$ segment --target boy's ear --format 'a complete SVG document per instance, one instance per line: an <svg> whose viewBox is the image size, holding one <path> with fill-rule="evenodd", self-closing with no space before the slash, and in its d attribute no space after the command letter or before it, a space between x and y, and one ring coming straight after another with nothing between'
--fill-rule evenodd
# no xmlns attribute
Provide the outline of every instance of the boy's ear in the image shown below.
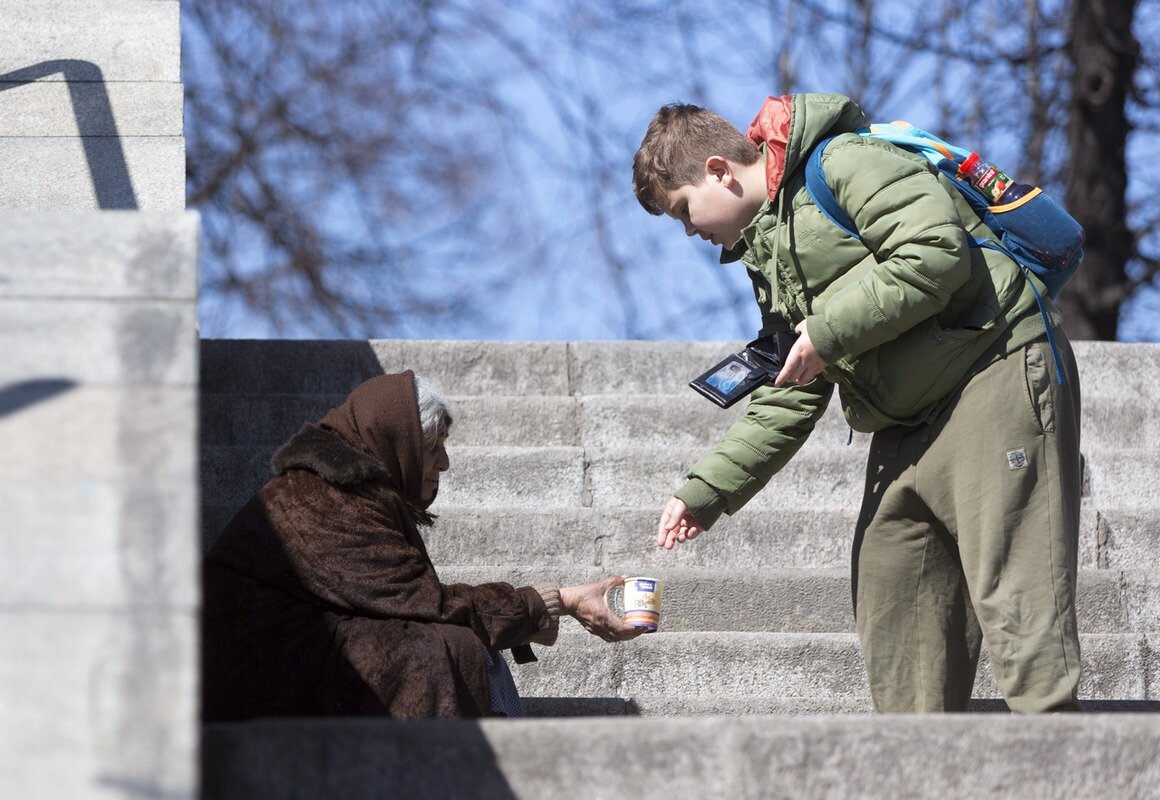
<svg viewBox="0 0 1160 800"><path fill-rule="evenodd" d="M726 158L716 155L707 158L705 165L706 179L715 179L723 183L726 187L730 186L735 178L732 165Z"/></svg>

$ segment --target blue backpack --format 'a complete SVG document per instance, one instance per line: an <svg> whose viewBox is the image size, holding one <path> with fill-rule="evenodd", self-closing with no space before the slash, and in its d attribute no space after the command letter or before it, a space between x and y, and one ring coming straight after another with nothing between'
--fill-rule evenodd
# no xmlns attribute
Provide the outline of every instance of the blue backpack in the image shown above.
<svg viewBox="0 0 1160 800"><path fill-rule="evenodd" d="M1082 260L1085 235L1081 226L1051 197L1036 187L1016 201L1000 206L990 205L986 197L960 174L960 165L972 154L904 121L887 124L874 124L856 131L860 135L882 139L928 158L941 173L947 177L998 239L999 243L971 236L969 245L997 250L1011 257L1029 278L1031 272L1046 285L1048 297L1055 299L1077 271ZM833 136L819 142L809 156L805 169L806 188L815 204L824 215L850 236L861 239L851 218L839 205L825 178L821 163L822 152ZM1062 386L1066 381L1046 306L1035 284L1031 283L1045 326L1056 364L1057 380Z"/></svg>

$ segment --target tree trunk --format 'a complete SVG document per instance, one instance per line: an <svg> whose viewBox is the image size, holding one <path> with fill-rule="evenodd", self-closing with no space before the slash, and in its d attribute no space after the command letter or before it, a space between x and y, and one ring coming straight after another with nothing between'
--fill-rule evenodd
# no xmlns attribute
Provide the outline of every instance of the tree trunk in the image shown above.
<svg viewBox="0 0 1160 800"><path fill-rule="evenodd" d="M1126 266L1134 251L1132 235L1127 226L1127 178L1125 152L1131 126L1125 110L1138 59L1138 45L1131 32L1137 0L1072 0L1071 36L1072 92L1068 137L1070 161L1068 165L1066 199L1068 209L1085 228L1087 235L1084 264L1059 301L1070 336L1076 339L1115 340L1121 301L1125 300Z"/></svg>

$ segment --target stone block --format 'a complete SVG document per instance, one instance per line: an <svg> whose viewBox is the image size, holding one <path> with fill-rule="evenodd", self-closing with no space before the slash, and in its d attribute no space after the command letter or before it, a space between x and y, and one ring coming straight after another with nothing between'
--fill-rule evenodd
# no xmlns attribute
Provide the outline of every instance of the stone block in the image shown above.
<svg viewBox="0 0 1160 800"><path fill-rule="evenodd" d="M297 795L312 797L338 792L347 800L394 796L422 799L477 796L510 800L551 797L597 800L617 796L656 800L690 797L728 797L740 800L896 800L900 797L942 797L971 800L1000 797L1081 798L1104 800L1149 797L1160 776L1155 753L1160 744L1160 723L1154 715L1015 716L986 714L943 717L919 715L631 719L602 717L515 721L265 720L241 724L208 726L205 739L206 791L217 800L269 800ZM420 760L425 770L408 768Z"/></svg>
<svg viewBox="0 0 1160 800"><path fill-rule="evenodd" d="M206 446L254 446L268 448L282 445L305 424L316 422L346 398L344 394L231 394L201 393L199 405L199 415L201 427L201 442Z"/></svg>
<svg viewBox="0 0 1160 800"><path fill-rule="evenodd" d="M23 0L5 5L5 24L0 27L0 81L41 80L86 82L153 81L180 82L179 0L103 0L98 3L78 3L71 0Z"/></svg>
<svg viewBox="0 0 1160 800"><path fill-rule="evenodd" d="M1160 456L1154 448L1116 449L1109 450L1086 447L1084 452L1091 501L1098 508L1149 509L1160 516Z"/></svg>
<svg viewBox="0 0 1160 800"><path fill-rule="evenodd" d="M624 696L665 694L674 697L749 697L764 696L824 698L869 696L861 654L855 634L825 633L686 632L649 634L625 643Z"/></svg>
<svg viewBox="0 0 1160 800"><path fill-rule="evenodd" d="M684 482L684 476L702 453L696 451L635 447L631 448L611 448L585 451L588 462L587 473L593 505L600 507L655 507L659 510ZM819 448L809 451L803 450L762 490L745 506L765 510L832 510L859 506L864 482L865 465L858 454Z"/></svg>
<svg viewBox="0 0 1160 800"><path fill-rule="evenodd" d="M487 395L570 395L570 389L566 343L545 341L504 343L499 347L495 342L469 341L374 340L371 344L385 372L397 372L408 368L439 381L448 394L454 396Z"/></svg>
<svg viewBox="0 0 1160 800"><path fill-rule="evenodd" d="M550 509L528 508L477 509L466 506L441 510L434 527L422 530L429 554L437 567L487 565L505 568L528 565L538 565L555 568L600 567L598 543L601 534L595 509L588 508Z"/></svg>
<svg viewBox="0 0 1160 800"><path fill-rule="evenodd" d="M109 137L83 137L0 138L0 162L6 165L0 183L0 210L51 211L113 210L180 211L185 209L185 143L183 137Z"/></svg>
<svg viewBox="0 0 1160 800"><path fill-rule="evenodd" d="M159 611L135 607L111 612L94 609L0 609L0 638L11 645L0 650L0 748L5 754L4 796L50 800L96 797L161 797L185 800L197 798L197 667L196 620L192 609Z"/></svg>
<svg viewBox="0 0 1160 800"><path fill-rule="evenodd" d="M11 298L56 300L63 299L181 299L192 301L197 297L197 250L198 216L195 212L165 213L112 211L106 212L6 212L0 238L0 300Z"/></svg>
<svg viewBox="0 0 1160 800"><path fill-rule="evenodd" d="M1078 628L1081 633L1126 633L1136 629L1130 617L1125 589L1127 584L1122 573L1111 570L1081 568L1078 574L1076 607Z"/></svg>
<svg viewBox="0 0 1160 800"><path fill-rule="evenodd" d="M1154 570L1160 562L1160 514L1157 510L1130 506L1105 508L1098 512L1095 528L1096 544L1099 565L1114 569L1143 570ZM1125 488L1125 492L1131 491L1130 486Z"/></svg>
<svg viewBox="0 0 1160 800"><path fill-rule="evenodd" d="M568 508L584 505L584 457L581 449L568 447L518 448L483 448L454 446L448 448L452 468L442 476L439 496L431 509L437 513L441 507L517 507Z"/></svg>
<svg viewBox="0 0 1160 800"><path fill-rule="evenodd" d="M64 380L86 384L141 385L156 384L193 386L196 376L196 316L193 304L187 301L154 301L110 302L75 299L9 299L0 299L0 342L4 345L6 356L0 363L0 387L7 389L33 379Z"/></svg>
<svg viewBox="0 0 1160 800"><path fill-rule="evenodd" d="M454 446L578 446L576 402L567 397L522 396L447 397L453 420L450 441ZM345 400L345 394L215 394L203 394L201 405L203 440L206 444L246 444L275 445L283 443L305 423L317 421L332 408Z"/></svg>
<svg viewBox="0 0 1160 800"><path fill-rule="evenodd" d="M188 481L191 487L197 468L195 396L190 388L89 386L81 384L0 417L0 434L5 442L5 458L0 464L0 481L38 481L48 484L56 480L121 486L127 490L162 483Z"/></svg>
<svg viewBox="0 0 1160 800"><path fill-rule="evenodd" d="M44 610L81 608L115 610L131 605L163 608L196 606L201 593L198 584L197 494L192 475L186 481L107 481L63 475L53 480L0 478L0 508L4 509L5 523L0 532L0 607Z"/></svg>
<svg viewBox="0 0 1160 800"><path fill-rule="evenodd" d="M751 504L731 517L724 515L710 531L693 540L668 551L655 547L656 531L662 505L657 504L647 508L619 508L599 509L598 526L600 533L601 565L614 570L646 571L673 567L770 568L784 567L849 569L857 512L855 507L828 510L796 509L766 510Z"/></svg>
<svg viewBox="0 0 1160 800"><path fill-rule="evenodd" d="M744 414L745 404L739 403L729 409L721 409L691 391L676 395L589 395L581 398L583 444L591 449L628 446L686 448L708 448L715 445L736 419ZM852 446L848 446L850 431L842 415L839 402L835 399L820 420L805 447L813 449L824 447L855 453L864 461L870 438L868 434L854 434Z"/></svg>
<svg viewBox="0 0 1160 800"><path fill-rule="evenodd" d="M277 448L271 447L258 448L252 447L203 446L201 457L201 486L203 501L207 507L229 509L231 514L239 508L272 477L270 461ZM224 516L224 512L215 516Z"/></svg>
<svg viewBox="0 0 1160 800"><path fill-rule="evenodd" d="M301 393L345 395L359 383L375 375L411 369L438 381L449 396L569 395L566 344L546 342L516 343L405 340L275 341L203 340L202 391L213 393Z"/></svg>
<svg viewBox="0 0 1160 800"><path fill-rule="evenodd" d="M202 339L200 343L200 388L203 395L218 394L252 394L331 395L344 397L361 382L384 372L369 341L361 340L270 340L224 340Z"/></svg>
<svg viewBox="0 0 1160 800"><path fill-rule="evenodd" d="M150 136L183 137L183 86L179 83L136 82L72 82L40 80L28 83L0 83L0 137L19 137Z"/></svg>
<svg viewBox="0 0 1160 800"><path fill-rule="evenodd" d="M693 391L687 388L688 382L728 355L744 346L744 342L674 342L652 341L610 341L606 342L576 342L569 345L570 368L575 393L579 395L610 394L681 395Z"/></svg>
<svg viewBox="0 0 1160 800"><path fill-rule="evenodd" d="M1073 347L1079 370L1085 409L1089 398L1100 398L1109 395L1127 406L1138 400L1146 404L1160 400L1160 343L1128 343L1097 341L1075 341Z"/></svg>
<svg viewBox="0 0 1160 800"><path fill-rule="evenodd" d="M1148 634L1150 640L1155 636L1160 636L1160 574L1155 570L1138 570L1122 573L1126 622L1126 627L1130 630L1142 632Z"/></svg>
<svg viewBox="0 0 1160 800"><path fill-rule="evenodd" d="M512 666L513 677L521 695L540 696L557 696L624 697L621 674L625 660L633 656L629 652L635 642L607 643L591 635L570 618L561 620L558 642L550 647L532 646L538 661L528 664Z"/></svg>
<svg viewBox="0 0 1160 800"><path fill-rule="evenodd" d="M581 505L583 486L583 457L580 448L553 447L535 448L495 448L449 447L449 456L452 467L442 478L438 497L431 510L437 514L448 508L568 508ZM276 447L228 446L211 446L203 449L202 466L203 491L207 505L240 506L271 477L269 463Z"/></svg>
<svg viewBox="0 0 1160 800"><path fill-rule="evenodd" d="M450 440L455 446L544 447L583 445L579 431L578 408L575 399L567 396L504 396L477 395L466 397L448 397L454 420Z"/></svg>

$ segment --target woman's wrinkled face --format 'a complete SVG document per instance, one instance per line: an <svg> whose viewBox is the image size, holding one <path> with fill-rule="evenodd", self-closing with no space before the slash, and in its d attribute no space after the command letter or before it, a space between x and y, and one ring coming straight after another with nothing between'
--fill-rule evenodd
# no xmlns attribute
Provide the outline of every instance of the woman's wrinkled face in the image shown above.
<svg viewBox="0 0 1160 800"><path fill-rule="evenodd" d="M422 486L420 492L420 499L425 502L430 502L436 495L439 485L440 473L449 469L449 460L445 445L448 433L444 432L439 435L436 445L433 449L423 448L423 460L422 464L423 474Z"/></svg>

